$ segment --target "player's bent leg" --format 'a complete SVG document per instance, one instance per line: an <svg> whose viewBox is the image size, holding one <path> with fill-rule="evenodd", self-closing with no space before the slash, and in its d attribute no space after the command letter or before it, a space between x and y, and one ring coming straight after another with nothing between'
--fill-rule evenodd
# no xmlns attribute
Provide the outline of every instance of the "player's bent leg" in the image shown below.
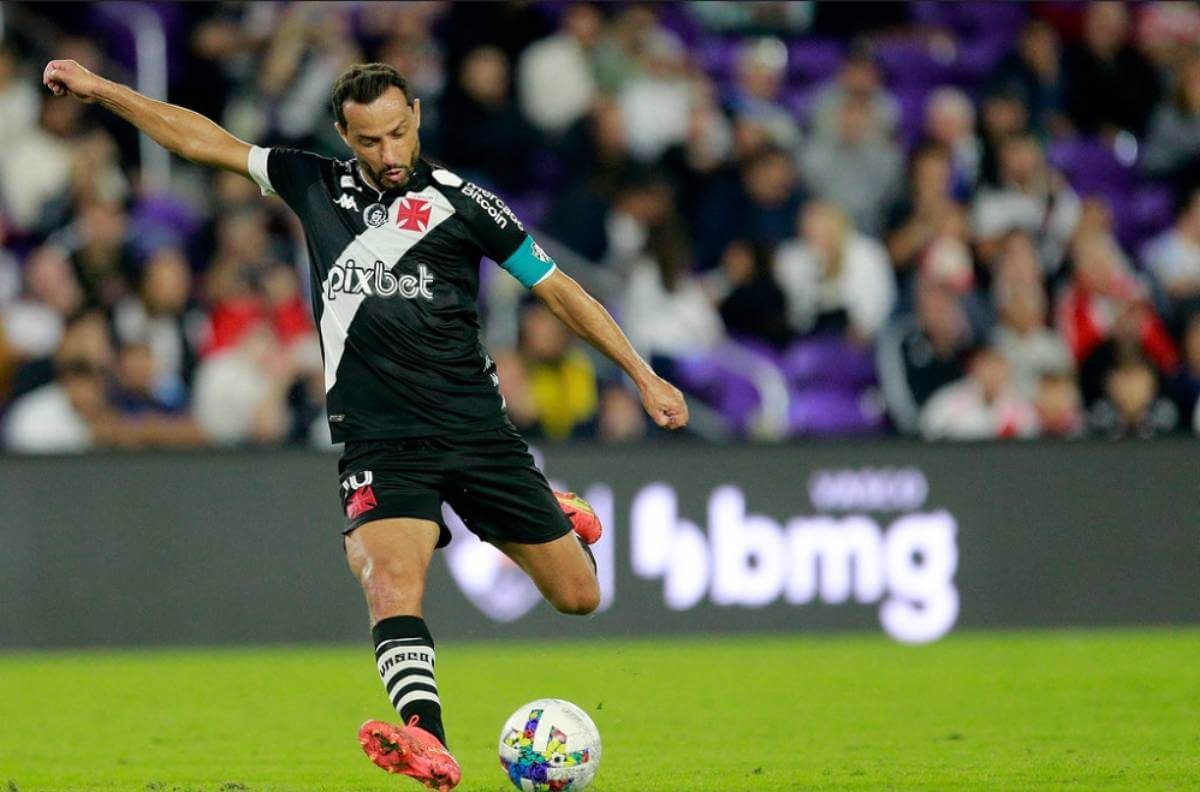
<svg viewBox="0 0 1200 792"><path fill-rule="evenodd" d="M363 523L345 536L347 561L361 584L370 610L377 668L390 701L406 725L398 725L376 720L367 721L359 730L359 745L376 765L389 772L406 775L435 790L451 790L462 776L457 763L447 749L434 673L435 653L432 636L420 615L426 575L441 529L433 521L408 518L390 518Z"/></svg>
<svg viewBox="0 0 1200 792"><path fill-rule="evenodd" d="M594 612L600 604L600 590L593 563L573 532L548 542L537 544L510 542L497 542L496 546L518 564L535 583L545 598L561 613L584 615Z"/></svg>

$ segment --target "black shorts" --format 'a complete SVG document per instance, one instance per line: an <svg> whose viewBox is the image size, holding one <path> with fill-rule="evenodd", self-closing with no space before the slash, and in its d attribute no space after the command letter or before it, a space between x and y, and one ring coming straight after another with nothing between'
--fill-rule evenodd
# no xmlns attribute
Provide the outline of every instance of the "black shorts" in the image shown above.
<svg viewBox="0 0 1200 792"><path fill-rule="evenodd" d="M413 518L429 520L440 526L439 548L448 544L452 536L442 517L442 502L448 503L471 531L487 542L547 543L572 531L572 527L516 429L510 426L459 435L382 441L349 441L339 462L341 503L347 520L342 534L348 534L367 522L390 518Z"/></svg>

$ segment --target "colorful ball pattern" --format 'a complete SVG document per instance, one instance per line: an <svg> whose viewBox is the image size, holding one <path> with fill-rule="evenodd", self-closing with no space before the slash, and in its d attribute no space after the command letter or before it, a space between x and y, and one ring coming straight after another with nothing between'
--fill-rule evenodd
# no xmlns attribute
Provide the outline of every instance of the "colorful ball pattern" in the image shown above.
<svg viewBox="0 0 1200 792"><path fill-rule="evenodd" d="M514 786L524 792L580 792L590 785L598 769L601 751L600 736L595 724L583 710L571 703L560 699L539 699L521 707L507 720L500 734L499 753L501 766Z"/></svg>

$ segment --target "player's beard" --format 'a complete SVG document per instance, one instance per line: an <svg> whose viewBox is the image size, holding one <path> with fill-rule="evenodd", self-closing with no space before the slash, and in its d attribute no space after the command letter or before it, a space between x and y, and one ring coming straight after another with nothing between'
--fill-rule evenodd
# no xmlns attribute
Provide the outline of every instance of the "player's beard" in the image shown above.
<svg viewBox="0 0 1200 792"><path fill-rule="evenodd" d="M400 167L404 175L398 180L385 176L386 170L375 171L364 165L364 170L368 172L375 183L385 191L404 187L412 177L420 157L421 150L419 142L414 148L412 155L408 164Z"/></svg>

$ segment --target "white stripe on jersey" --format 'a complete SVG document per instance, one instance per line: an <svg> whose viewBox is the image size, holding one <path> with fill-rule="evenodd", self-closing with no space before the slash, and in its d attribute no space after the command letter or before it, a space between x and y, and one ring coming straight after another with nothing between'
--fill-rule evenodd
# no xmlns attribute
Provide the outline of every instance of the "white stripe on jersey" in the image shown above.
<svg viewBox="0 0 1200 792"><path fill-rule="evenodd" d="M349 328L366 295L339 293L335 299L328 299L330 279L334 271L352 260L358 265L370 267L376 260L384 262L389 271L416 244L441 223L455 213L453 206L436 188L430 186L421 191L408 193L393 200L388 209L388 221L378 228L369 228L360 234L341 252L322 285L321 298L324 304L320 326L325 355L325 381L327 394L337 382L337 371L342 359ZM430 215L424 230L410 230L399 227L398 204L403 199L419 199L429 203Z"/></svg>
<svg viewBox="0 0 1200 792"><path fill-rule="evenodd" d="M250 175L260 188L262 195L266 196L276 194L274 189L270 182L267 165L270 149L253 145L248 155L247 167Z"/></svg>

